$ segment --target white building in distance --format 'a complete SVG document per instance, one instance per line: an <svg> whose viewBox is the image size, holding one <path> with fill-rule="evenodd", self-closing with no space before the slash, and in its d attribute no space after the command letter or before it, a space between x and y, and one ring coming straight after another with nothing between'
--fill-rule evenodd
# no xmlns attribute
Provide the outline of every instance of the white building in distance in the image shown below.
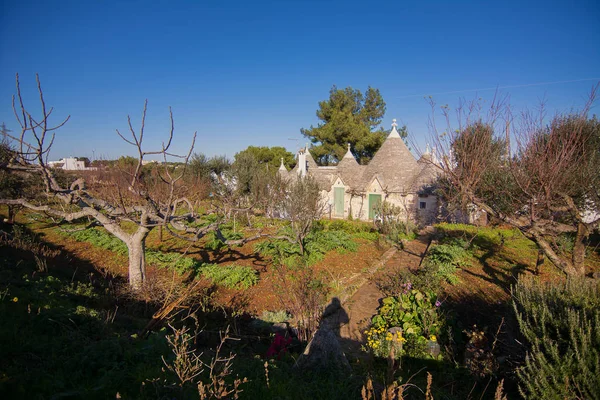
<svg viewBox="0 0 600 400"><path fill-rule="evenodd" d="M64 158L59 161L52 161L48 162L48 165L53 168L59 168L65 170L93 170L96 168L90 168L86 167L84 161L80 161L73 157L67 157L69 158Z"/></svg>

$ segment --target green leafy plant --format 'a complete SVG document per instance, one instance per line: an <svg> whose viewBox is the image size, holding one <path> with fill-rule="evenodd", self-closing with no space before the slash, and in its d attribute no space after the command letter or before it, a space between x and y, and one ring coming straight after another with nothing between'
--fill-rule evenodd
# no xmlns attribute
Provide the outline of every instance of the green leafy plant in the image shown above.
<svg viewBox="0 0 600 400"><path fill-rule="evenodd" d="M377 314L372 318L370 327L367 331L367 344L377 356L387 357L392 345L399 342L403 345L401 351L396 351L395 355L396 359L404 354L416 357L427 357L426 348L429 342L436 342L442 325L439 309L440 303L433 292L423 292L419 290L408 288L407 292L399 295L384 298Z"/></svg>
<svg viewBox="0 0 600 400"><path fill-rule="evenodd" d="M573 278L558 282L544 283L532 278L521 278L512 289L513 303L521 332L530 344L525 363L517 372L521 381L520 392L525 398L538 399L563 399L570 398L600 399L600 283L584 278Z"/></svg>
<svg viewBox="0 0 600 400"><path fill-rule="evenodd" d="M352 236L343 231L315 229L315 227L307 236L305 240L305 251L302 255L299 245L284 239L272 239L261 242L255 246L255 250L262 255L271 257L274 263L280 265L292 266L297 264L300 259L307 265L311 265L322 260L324 256L327 252L335 250L341 253L346 252L355 252L358 248L358 244L352 240ZM286 226L282 231L289 229ZM283 234L286 232L279 232Z"/></svg>
<svg viewBox="0 0 600 400"><path fill-rule="evenodd" d="M278 311L264 311L261 315L261 320L271 323L278 323L290 321L292 317L286 310L280 310Z"/></svg>
<svg viewBox="0 0 600 400"><path fill-rule="evenodd" d="M459 245L451 244L439 244L431 247L424 262L425 268L433 272L433 274L442 280L444 280L453 285L459 282L457 275L456 277L457 267L458 267L468 261L470 256L469 252Z"/></svg>
<svg viewBox="0 0 600 400"><path fill-rule="evenodd" d="M200 274L214 283L229 288L242 288L247 289L257 283L259 278L257 273L252 267L233 265L227 265L205 264L200 269Z"/></svg>

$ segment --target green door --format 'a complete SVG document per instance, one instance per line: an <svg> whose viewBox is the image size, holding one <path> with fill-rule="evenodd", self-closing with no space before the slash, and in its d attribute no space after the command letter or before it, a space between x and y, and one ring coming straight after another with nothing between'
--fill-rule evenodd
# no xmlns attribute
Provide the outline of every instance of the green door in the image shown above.
<svg viewBox="0 0 600 400"><path fill-rule="evenodd" d="M334 188L334 207L335 216L342 216L343 218L344 212L344 199L345 189L343 188L338 187Z"/></svg>
<svg viewBox="0 0 600 400"><path fill-rule="evenodd" d="M381 204L381 194L369 194L369 219L374 219L376 213L376 209L379 204Z"/></svg>

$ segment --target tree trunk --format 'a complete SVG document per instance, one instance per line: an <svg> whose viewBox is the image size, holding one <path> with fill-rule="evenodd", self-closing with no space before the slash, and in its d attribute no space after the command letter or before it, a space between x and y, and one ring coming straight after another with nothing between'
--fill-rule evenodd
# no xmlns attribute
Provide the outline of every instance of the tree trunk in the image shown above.
<svg viewBox="0 0 600 400"><path fill-rule="evenodd" d="M134 236L128 244L129 262L129 283L131 288L135 290L141 289L145 280L145 237L141 240L136 240Z"/></svg>
<svg viewBox="0 0 600 400"><path fill-rule="evenodd" d="M548 242L537 232L524 232L527 237L534 241L543 252L546 256L556 267L562 271L567 275L572 276L579 276L583 275L582 271L577 269L570 260L561 258L552 248Z"/></svg>
<svg viewBox="0 0 600 400"><path fill-rule="evenodd" d="M572 263L577 275L582 276L585 274L585 258L586 246L585 242L589 235L589 231L585 224L580 222L578 225L578 229L575 238L574 246L572 256Z"/></svg>
<svg viewBox="0 0 600 400"><path fill-rule="evenodd" d="M540 248L539 247L537 257L535 270L535 274L538 275L540 274L541 266L543 265L544 261L544 253L542 249Z"/></svg>

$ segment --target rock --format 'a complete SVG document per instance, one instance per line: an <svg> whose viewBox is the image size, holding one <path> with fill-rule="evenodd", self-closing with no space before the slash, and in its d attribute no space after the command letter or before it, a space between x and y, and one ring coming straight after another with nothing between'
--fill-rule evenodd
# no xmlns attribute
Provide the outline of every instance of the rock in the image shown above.
<svg viewBox="0 0 600 400"><path fill-rule="evenodd" d="M329 371L348 372L352 369L349 363L334 332L326 326L322 326L317 331L307 346L304 352L299 358L296 364L297 367L304 370L312 370L325 369Z"/></svg>

